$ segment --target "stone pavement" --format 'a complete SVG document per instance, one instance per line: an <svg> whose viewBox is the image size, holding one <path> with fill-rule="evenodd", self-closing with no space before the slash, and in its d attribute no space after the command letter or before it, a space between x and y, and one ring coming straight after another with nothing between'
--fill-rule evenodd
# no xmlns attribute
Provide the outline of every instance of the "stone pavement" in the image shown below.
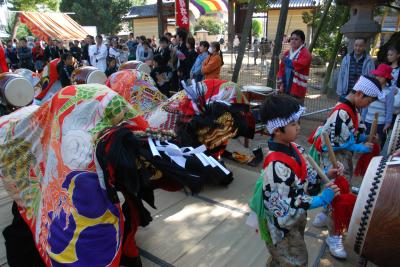
<svg viewBox="0 0 400 267"><path fill-rule="evenodd" d="M264 244L253 230L244 223L249 211L247 203L252 194L255 182L259 174L257 169L250 170L232 162L227 162L228 167L233 171L235 179L227 188L213 187L207 187L199 195L193 196L186 195L182 192L169 193L161 190L156 192L156 202L157 210L152 210L153 220L149 226L139 230L136 240L142 251L143 266L210 266L215 267L224 266L243 267L264 266L269 256ZM320 209L310 211L305 236L309 257L309 266L354 266L356 262L356 256L346 261L338 261L330 256L324 241L328 231L318 229L311 226L311 222Z"/></svg>
<svg viewBox="0 0 400 267"><path fill-rule="evenodd" d="M231 185L225 188L213 186L207 186L198 196L187 195L183 192L170 193L161 190L156 192L156 204L157 210L152 210L153 221L149 226L139 229L137 236L137 241L142 253L143 266L178 266L187 267L191 266L218 267L222 266L239 267L247 267L264 266L269 256L264 244L253 230L244 223L249 211L247 204L252 194L261 166L251 167L227 160L226 164L233 173L235 178ZM309 266L331 266L340 267L355 266L358 258L353 252L345 262L335 259L330 255L325 242L327 230L314 228L311 223L315 216L321 209L309 211L305 238L309 255ZM244 148L242 139L233 140L227 148L231 151L236 151L250 154L252 148L265 147L266 138L257 134L255 139L251 141L249 148ZM297 142L305 146L308 134L319 122L306 120L302 122L302 134ZM369 267L374 265L368 263Z"/></svg>

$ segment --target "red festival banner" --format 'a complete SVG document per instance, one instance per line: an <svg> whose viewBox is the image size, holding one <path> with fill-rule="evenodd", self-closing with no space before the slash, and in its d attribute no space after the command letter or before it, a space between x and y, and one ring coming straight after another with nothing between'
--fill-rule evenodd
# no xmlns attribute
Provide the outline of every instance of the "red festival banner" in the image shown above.
<svg viewBox="0 0 400 267"><path fill-rule="evenodd" d="M176 22L176 26L179 28L183 28L189 31L189 14L188 9L186 5L186 1L184 0L176 0L175 2Z"/></svg>

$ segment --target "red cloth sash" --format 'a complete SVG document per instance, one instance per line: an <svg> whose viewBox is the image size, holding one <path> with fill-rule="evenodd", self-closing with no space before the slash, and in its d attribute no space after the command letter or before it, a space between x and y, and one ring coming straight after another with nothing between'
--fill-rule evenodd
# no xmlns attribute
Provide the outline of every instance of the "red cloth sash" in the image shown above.
<svg viewBox="0 0 400 267"><path fill-rule="evenodd" d="M336 111L338 110L342 110L346 111L349 115L353 123L355 131L359 130L358 129L359 123L357 113L354 113L353 109L351 107L344 103L340 103L335 106L335 107L329 115L330 116ZM322 140L320 134L314 141L315 135L316 133L319 128L318 126L318 128L314 130L308 139L309 144L314 144L314 145L317 150L317 151L322 152Z"/></svg>
<svg viewBox="0 0 400 267"><path fill-rule="evenodd" d="M263 168L265 169L271 162L276 161L282 162L291 168L295 173L298 178L303 182L305 181L307 174L307 166L305 160L300 152L296 146L297 145L291 144L294 149L300 158L301 164L300 164L292 157L282 152L276 152L276 151L269 153L266 157L264 161Z"/></svg>

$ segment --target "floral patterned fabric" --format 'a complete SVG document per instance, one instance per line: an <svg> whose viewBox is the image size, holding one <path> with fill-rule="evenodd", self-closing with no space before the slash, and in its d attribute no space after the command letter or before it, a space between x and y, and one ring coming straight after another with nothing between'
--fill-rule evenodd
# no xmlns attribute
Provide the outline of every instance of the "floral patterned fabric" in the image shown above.
<svg viewBox="0 0 400 267"><path fill-rule="evenodd" d="M154 81L149 81L148 77L144 74L135 70L123 70L117 72L110 76L106 83L111 89L117 92L125 98L136 109L142 114L152 128L167 130L174 130L180 116L182 115L193 116L196 114L193 102L184 91L180 91L168 99L154 86ZM248 103L240 88L237 84L223 80L216 80L215 79L202 81L206 90L204 94L204 99L207 104L213 101L220 101L230 103ZM141 79L146 81L140 81Z"/></svg>
<svg viewBox="0 0 400 267"><path fill-rule="evenodd" d="M41 92L39 93L35 96L36 100L37 103L41 102L42 103L48 100L49 99L62 88L61 82L59 80L59 76L57 70L57 65L60 61L60 57L51 61L45 66L41 75L41 81L40 79L41 88Z"/></svg>
<svg viewBox="0 0 400 267"><path fill-rule="evenodd" d="M99 132L126 120L140 130L147 129L147 124L129 104L126 100L105 86L94 84L65 87L41 106L28 106L6 116L0 117L0 177L3 181L6 189L19 206L21 215L31 229L38 251L48 266L118 266L122 239L122 219L121 210L118 204L112 204L107 196L101 169L97 166L94 151Z"/></svg>
<svg viewBox="0 0 400 267"><path fill-rule="evenodd" d="M306 211L310 206L312 199L309 195L314 195L318 193L320 189L320 180L312 166L306 161L307 174L305 181L298 177L292 167L281 161L273 161L266 166L262 173L263 179L263 190L264 204L268 217L267 223L273 243L276 244L284 239L297 224L301 220L306 217ZM279 152L285 153L294 159L300 164L301 156L305 151L302 147L297 146L301 154L298 154L294 148L286 146L270 141L269 146L270 153Z"/></svg>
<svg viewBox="0 0 400 267"><path fill-rule="evenodd" d="M164 95L155 87L153 79L147 74L134 70L126 69L128 70L122 70L112 74L107 80L106 85L116 92L122 96L141 114L147 112L156 108L160 104L165 101L167 101L167 97Z"/></svg>

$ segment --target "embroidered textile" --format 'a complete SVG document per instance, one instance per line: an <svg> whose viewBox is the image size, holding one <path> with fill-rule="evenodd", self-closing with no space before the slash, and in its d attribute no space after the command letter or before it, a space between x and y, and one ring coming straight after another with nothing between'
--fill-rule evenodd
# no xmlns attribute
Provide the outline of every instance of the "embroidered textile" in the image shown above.
<svg viewBox="0 0 400 267"><path fill-rule="evenodd" d="M126 100L105 86L97 84L69 86L59 91L52 99L41 106L28 106L6 116L0 117L0 177L3 181L6 189L19 206L21 215L30 227L38 250L47 266L61 265L66 266L118 266L122 237L122 217L119 205L111 203L107 196L101 169L97 168L94 151L96 139L102 130L118 124L122 121L127 121L142 131L148 127L146 123L129 104Z"/></svg>

